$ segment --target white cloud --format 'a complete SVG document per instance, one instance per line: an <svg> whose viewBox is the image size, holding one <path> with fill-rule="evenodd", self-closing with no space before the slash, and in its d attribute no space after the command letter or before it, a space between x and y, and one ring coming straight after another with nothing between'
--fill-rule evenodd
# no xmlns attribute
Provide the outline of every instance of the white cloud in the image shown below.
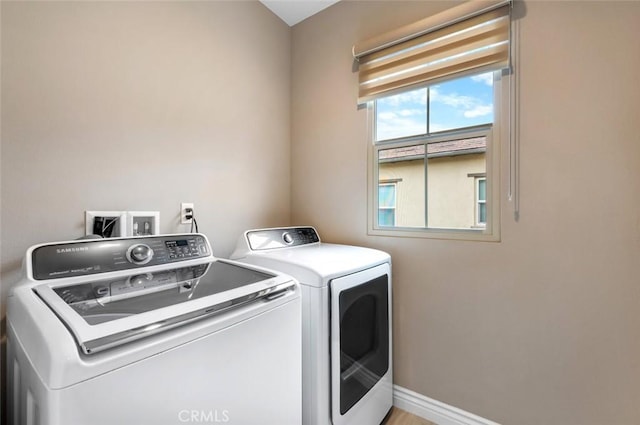
<svg viewBox="0 0 640 425"><path fill-rule="evenodd" d="M484 99L474 94L479 93L484 94L487 90L476 86L460 95L444 84L433 86L429 89L429 101L434 112L431 119L430 128L431 132L443 131L448 129L467 126L477 122L482 122L482 117L490 117L493 112L493 106L490 99ZM378 100L377 127L377 140L384 140L401 137L424 134L426 130L427 89L418 89ZM492 85L492 72L471 78L480 84Z"/></svg>
<svg viewBox="0 0 640 425"><path fill-rule="evenodd" d="M410 103L417 103L421 105L426 105L426 100L427 98L426 93L426 89L417 89L381 99L377 101L383 105L387 105L397 107L397 106L406 105Z"/></svg>
<svg viewBox="0 0 640 425"><path fill-rule="evenodd" d="M477 105L476 107L470 110L465 111L463 114L466 118L472 118L489 115L493 112L493 109L492 105Z"/></svg>
<svg viewBox="0 0 640 425"><path fill-rule="evenodd" d="M392 110L378 111L376 128L378 140L384 140L412 135L423 134L426 132L426 107L415 104L423 97L426 106L426 91L420 94L414 91L383 99L386 104L381 106Z"/></svg>
<svg viewBox="0 0 640 425"><path fill-rule="evenodd" d="M397 114L393 112L381 112L377 114L378 119L383 121L387 121L395 119L397 116Z"/></svg>
<svg viewBox="0 0 640 425"><path fill-rule="evenodd" d="M424 110L416 109L403 109L397 112L399 116L406 117L420 115L424 116L427 112L423 109Z"/></svg>
<svg viewBox="0 0 640 425"><path fill-rule="evenodd" d="M471 79L475 82L480 82L485 84L489 86L493 86L493 73L489 72L491 73L480 74L482 75L472 76Z"/></svg>
<svg viewBox="0 0 640 425"><path fill-rule="evenodd" d="M426 124L423 116L422 118L413 116L409 118L399 118L378 120L376 129L377 133L377 140L384 140L401 137L420 134L424 134L426 130Z"/></svg>
<svg viewBox="0 0 640 425"><path fill-rule="evenodd" d="M481 99L471 96L459 95L456 93L442 94L435 88L430 91L430 99L434 102L438 102L454 108L460 110L465 118L472 118L489 115L493 112L493 105L484 103Z"/></svg>
<svg viewBox="0 0 640 425"><path fill-rule="evenodd" d="M474 107L474 105L478 103L479 99L469 96L459 95L455 93L447 94L441 94L437 88L433 88L430 93L430 100L433 102L439 102L452 107L457 108L469 109Z"/></svg>
<svg viewBox="0 0 640 425"><path fill-rule="evenodd" d="M447 130L451 128L449 127L441 124L435 123L431 123L430 126L430 132L437 132Z"/></svg>

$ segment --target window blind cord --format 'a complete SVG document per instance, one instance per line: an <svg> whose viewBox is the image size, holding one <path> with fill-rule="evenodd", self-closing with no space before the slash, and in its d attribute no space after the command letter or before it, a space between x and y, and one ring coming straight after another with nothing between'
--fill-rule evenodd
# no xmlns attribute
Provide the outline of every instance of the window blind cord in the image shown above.
<svg viewBox="0 0 640 425"><path fill-rule="evenodd" d="M519 112L518 108L519 102L519 89L518 78L514 70L518 63L518 51L517 47L519 31L518 21L512 21L510 30L511 34L510 53L511 65L509 69L509 144L509 176L508 199L513 205L514 221L519 221L519 170L518 164L519 160L518 138L519 134Z"/></svg>

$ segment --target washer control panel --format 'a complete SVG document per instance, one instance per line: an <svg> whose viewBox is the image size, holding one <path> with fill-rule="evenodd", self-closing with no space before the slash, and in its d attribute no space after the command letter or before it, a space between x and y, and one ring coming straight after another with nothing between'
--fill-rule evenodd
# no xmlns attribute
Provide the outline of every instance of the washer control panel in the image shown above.
<svg viewBox="0 0 640 425"><path fill-rule="evenodd" d="M246 236L248 244L251 250L255 251L291 247L319 243L320 239L316 231L313 227L289 227L287 228L281 228L253 230L247 232Z"/></svg>
<svg viewBox="0 0 640 425"><path fill-rule="evenodd" d="M31 253L31 266L34 279L39 280L63 278L124 270L183 261L211 256L211 248L205 236L200 234L178 234L174 235L153 236L141 238L95 239L84 241L42 245L33 249Z"/></svg>

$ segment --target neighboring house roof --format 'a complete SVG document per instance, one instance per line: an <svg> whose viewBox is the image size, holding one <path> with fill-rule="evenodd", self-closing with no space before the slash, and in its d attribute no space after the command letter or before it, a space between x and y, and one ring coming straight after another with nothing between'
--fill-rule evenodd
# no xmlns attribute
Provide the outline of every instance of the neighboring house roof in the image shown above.
<svg viewBox="0 0 640 425"><path fill-rule="evenodd" d="M486 137L476 137L451 141L437 142L427 144L427 157L429 158L461 155L482 153L486 151ZM424 157L425 149L425 145L421 144L405 147L380 150L379 155L380 162L390 162L420 159Z"/></svg>

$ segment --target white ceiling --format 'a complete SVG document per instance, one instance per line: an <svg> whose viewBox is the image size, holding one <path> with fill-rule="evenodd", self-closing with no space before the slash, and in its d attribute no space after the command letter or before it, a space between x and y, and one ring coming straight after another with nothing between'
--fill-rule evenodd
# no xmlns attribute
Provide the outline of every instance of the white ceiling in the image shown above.
<svg viewBox="0 0 640 425"><path fill-rule="evenodd" d="M292 26L330 6L340 0L260 0L263 4L290 26Z"/></svg>

